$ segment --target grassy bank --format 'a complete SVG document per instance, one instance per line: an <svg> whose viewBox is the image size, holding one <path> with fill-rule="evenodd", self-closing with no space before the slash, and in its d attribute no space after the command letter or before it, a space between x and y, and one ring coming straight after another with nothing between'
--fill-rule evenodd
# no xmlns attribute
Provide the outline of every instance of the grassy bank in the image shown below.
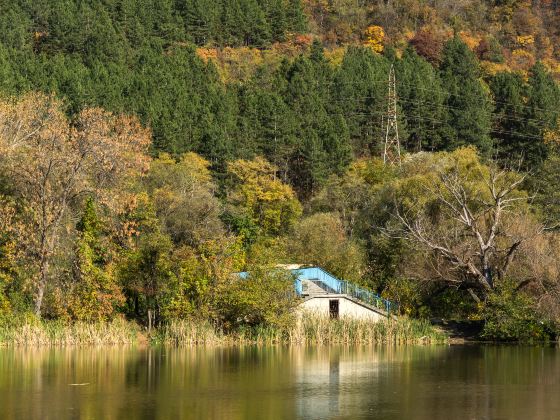
<svg viewBox="0 0 560 420"><path fill-rule="evenodd" d="M186 345L311 344L402 344L444 343L448 340L445 334L433 327L426 321L403 318L376 322L343 319L334 321L321 317L306 317L285 328L265 327L241 328L231 333L225 334L206 321L182 320L172 321L152 332L150 339L153 344ZM96 323L90 324L81 322L69 323L58 321L41 321L34 319L0 322L0 345L35 346L62 345L100 345L137 344L145 341L146 335L136 323L118 319L108 323Z"/></svg>
<svg viewBox="0 0 560 420"><path fill-rule="evenodd" d="M226 335L217 331L208 323L199 323L183 320L172 322L159 330L156 338L159 342L178 345L221 344L393 344L447 343L447 337L444 333L430 325L427 321L404 318L375 322L360 320L343 319L334 321L324 317L306 317L295 322L287 328L261 327L241 329L231 334Z"/></svg>
<svg viewBox="0 0 560 420"><path fill-rule="evenodd" d="M140 329L137 324L120 319L107 323L87 323L81 322L67 323L60 321L42 321L31 318L23 320L15 320L0 323L0 345L36 346L57 345L103 345L130 344L138 342Z"/></svg>

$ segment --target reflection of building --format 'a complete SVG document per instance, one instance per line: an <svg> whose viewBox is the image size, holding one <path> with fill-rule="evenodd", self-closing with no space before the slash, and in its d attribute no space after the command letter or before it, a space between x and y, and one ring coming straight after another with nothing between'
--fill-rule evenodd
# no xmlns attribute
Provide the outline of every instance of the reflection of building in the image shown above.
<svg viewBox="0 0 560 420"><path fill-rule="evenodd" d="M353 392L371 380L376 381L380 373L379 355L375 349L371 347L362 348L338 346L330 346L328 347L313 347L295 350L297 357L295 362L297 387L300 391L296 403L296 411L298 418L321 419L345 417L350 413L355 413L357 407L363 407L363 394Z"/></svg>

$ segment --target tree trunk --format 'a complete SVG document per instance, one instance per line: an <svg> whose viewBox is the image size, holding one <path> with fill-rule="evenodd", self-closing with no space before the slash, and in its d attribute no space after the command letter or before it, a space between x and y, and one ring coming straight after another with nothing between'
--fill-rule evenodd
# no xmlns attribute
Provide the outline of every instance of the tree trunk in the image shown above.
<svg viewBox="0 0 560 420"><path fill-rule="evenodd" d="M47 233L43 233L39 254L40 254L39 271L39 281L38 281L35 299L35 314L37 317L41 317L42 304L46 287L48 280L50 261L49 261L54 249L55 236L53 235L49 238Z"/></svg>
<svg viewBox="0 0 560 420"><path fill-rule="evenodd" d="M151 332L152 326L152 310L150 309L149 308L147 312L148 316L148 332Z"/></svg>
<svg viewBox="0 0 560 420"><path fill-rule="evenodd" d="M43 253L41 257L40 264L39 281L37 287L35 299L35 315L40 318L41 316L42 303L47 282L49 266L48 256Z"/></svg>

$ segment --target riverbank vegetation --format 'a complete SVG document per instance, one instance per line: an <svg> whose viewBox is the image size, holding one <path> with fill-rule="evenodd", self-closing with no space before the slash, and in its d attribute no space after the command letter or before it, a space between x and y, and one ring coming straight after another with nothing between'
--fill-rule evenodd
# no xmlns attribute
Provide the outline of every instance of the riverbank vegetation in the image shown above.
<svg viewBox="0 0 560 420"><path fill-rule="evenodd" d="M484 19L494 22L490 36L477 37L468 7L426 6L432 21L406 1L395 17L422 25L407 36L383 25L395 4L356 6L310 1L114 1L97 2L1 2L0 33L0 318L29 317L56 325L112 325L122 318L171 341L206 334L205 323L227 335L284 337L297 301L291 276L277 264L296 263L319 265L339 277L356 282L399 304L401 313L415 319L450 318L485 320L484 338L506 340L538 340L554 338L560 330L559 236L560 94L557 77L553 3L526 8L523 1L507 6L479 0L466 3L485 5ZM388 326L341 325L335 323L292 334L310 342L344 340L384 341L378 329L387 328L386 342L406 341L409 334ZM387 82L391 65L396 73L402 163L394 166L383 164ZM38 342L67 339L36 330ZM180 322L196 318L195 333ZM234 275L246 270L247 279Z"/></svg>
<svg viewBox="0 0 560 420"><path fill-rule="evenodd" d="M268 345L386 344L440 344L447 343L448 337L425 320L416 320L407 318L391 319L375 322L364 320L345 319L333 320L318 316L310 316L301 319L293 318L291 323L281 326L260 324L253 326L242 326L226 333L206 320L187 319L171 320L160 325L149 333L134 322L118 318L108 322L66 322L59 320L38 320L33 318L5 321L0 324L0 346L72 346L95 345L160 345L183 346Z"/></svg>

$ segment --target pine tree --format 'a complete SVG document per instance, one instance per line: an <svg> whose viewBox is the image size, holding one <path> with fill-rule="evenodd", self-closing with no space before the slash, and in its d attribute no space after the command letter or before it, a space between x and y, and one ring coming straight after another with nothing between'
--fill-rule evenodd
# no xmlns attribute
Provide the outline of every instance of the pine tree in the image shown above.
<svg viewBox="0 0 560 420"><path fill-rule="evenodd" d="M542 63L538 63L531 69L528 84L528 96L524 114L525 122L524 132L525 136L525 146L527 150L526 157L526 164L530 167L534 167L540 165L547 158L547 149L544 143L543 135L545 130L555 129L560 111L559 107L560 101L560 89L550 74L546 69Z"/></svg>
<svg viewBox="0 0 560 420"><path fill-rule="evenodd" d="M474 55L469 49L467 45L457 36L446 43L443 53L443 59L440 69L442 84L445 91L446 123L443 129L444 142L443 147L449 151L465 145L475 145L482 154L490 153L491 145L490 135L492 106L484 83L480 78L479 65Z"/></svg>
<svg viewBox="0 0 560 420"><path fill-rule="evenodd" d="M359 47L353 47L348 49L334 79L332 107L344 116L349 130L351 142L355 155L359 156L370 155L380 155L382 148L382 116L386 110L386 101L389 64L385 57L374 53L369 48Z"/></svg>
<svg viewBox="0 0 560 420"><path fill-rule="evenodd" d="M525 83L520 75L508 72L500 72L493 77L490 82L490 86L495 102L495 109L493 127L493 135L497 156L503 160L518 159L526 155L533 156L540 153L530 146L536 144L531 141L527 142L524 131L524 124L523 120L525 111L524 104L525 99L522 92L526 91Z"/></svg>
<svg viewBox="0 0 560 420"><path fill-rule="evenodd" d="M218 2L211 0L184 0L178 3L178 8L179 12L183 18L187 34L197 45L207 45L213 40L220 29L220 8Z"/></svg>
<svg viewBox="0 0 560 420"><path fill-rule="evenodd" d="M324 56L321 43L315 42L312 47L309 57L299 57L290 68L287 75L288 81L286 92L286 100L298 118L298 134L301 140L295 155L291 176L292 181L300 193L304 196L310 194L325 181L328 175L334 173L341 173L347 166L351 157L351 151L347 126L343 118L337 118L330 112L332 99L330 92L330 87L334 76L331 68Z"/></svg>
<svg viewBox="0 0 560 420"><path fill-rule="evenodd" d="M405 130L399 130L405 147L411 151L419 151L423 150L432 151L441 149L441 128L444 116L444 96L439 76L431 64L418 55L413 48L409 47L404 52L401 59L396 62L396 71L398 103L401 109L401 117L404 121Z"/></svg>
<svg viewBox="0 0 560 420"><path fill-rule="evenodd" d="M265 14L256 0L241 0L241 10L243 14L245 23L242 32L243 32L242 45L259 47L263 47L269 44L271 40L270 26L266 18Z"/></svg>
<svg viewBox="0 0 560 420"><path fill-rule="evenodd" d="M272 163L278 167L280 176L286 181L291 158L295 150L297 143L296 129L297 123L295 115L278 93L258 87L256 84L250 84L239 90L239 132L243 139L240 149L248 155L238 157L251 158L256 154L263 155Z"/></svg>
<svg viewBox="0 0 560 420"><path fill-rule="evenodd" d="M270 36L273 41L283 41L285 40L288 27L288 22L287 11L283 0L259 0L259 3L265 15L270 27Z"/></svg>
<svg viewBox="0 0 560 420"><path fill-rule="evenodd" d="M285 3L288 26L287 27L288 31L294 33L301 33L307 31L307 20L305 12L303 7L302 0L287 0Z"/></svg>

